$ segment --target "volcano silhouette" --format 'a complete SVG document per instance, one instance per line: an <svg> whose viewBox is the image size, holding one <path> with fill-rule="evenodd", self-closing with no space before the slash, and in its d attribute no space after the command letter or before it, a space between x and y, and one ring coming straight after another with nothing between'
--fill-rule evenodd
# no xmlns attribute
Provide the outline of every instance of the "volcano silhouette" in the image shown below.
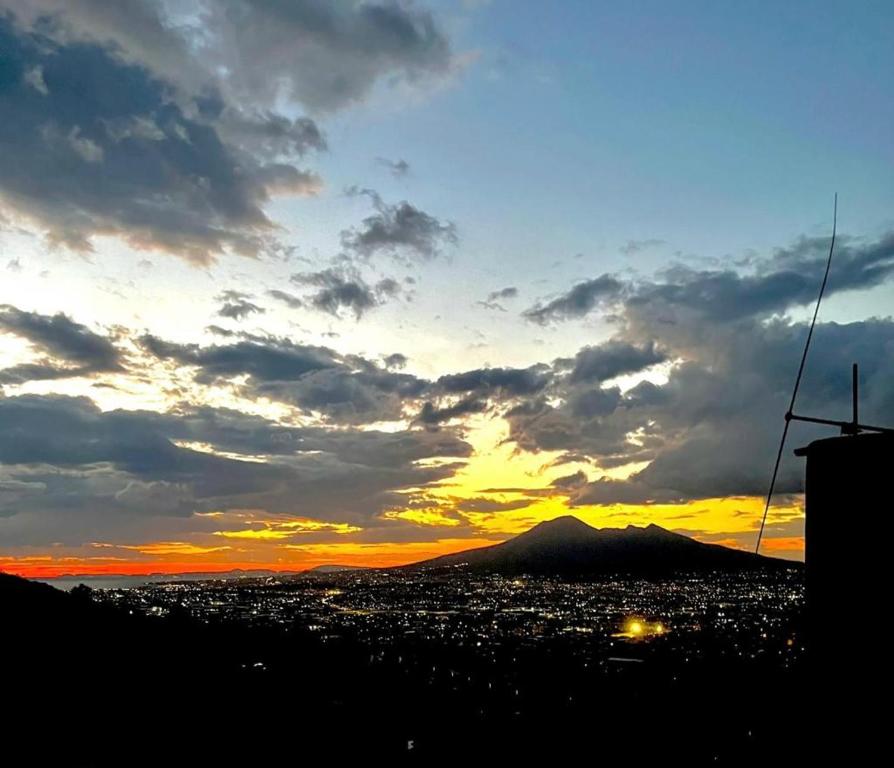
<svg viewBox="0 0 894 768"><path fill-rule="evenodd" d="M469 550L416 563L405 568L414 569L462 568L471 572L512 574L571 575L579 576L616 573L639 575L658 575L689 571L737 571L764 568L793 568L798 564L713 544L703 543L653 524L644 527L608 528L597 529L572 516L563 516L537 525L525 532L501 544Z"/></svg>

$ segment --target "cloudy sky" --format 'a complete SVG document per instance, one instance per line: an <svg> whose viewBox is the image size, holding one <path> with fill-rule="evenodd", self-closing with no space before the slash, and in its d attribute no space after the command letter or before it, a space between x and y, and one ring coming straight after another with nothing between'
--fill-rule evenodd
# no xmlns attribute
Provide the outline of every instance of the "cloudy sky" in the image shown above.
<svg viewBox="0 0 894 768"><path fill-rule="evenodd" d="M829 245L833 193L839 193L839 237L827 294L801 392L799 411L847 419L851 362L861 363L861 411L868 422L894 423L894 97L894 8L888 3L556 3L497 0L0 0L0 569L32 575L307 567L326 562L393 564L502 540L538 521L570 512L598 527L653 523L710 541L753 548L778 435ZM764 543L768 554L802 557L802 464L787 452ZM827 433L795 425L790 447ZM857 546L866 510L853 510L850 532Z"/></svg>

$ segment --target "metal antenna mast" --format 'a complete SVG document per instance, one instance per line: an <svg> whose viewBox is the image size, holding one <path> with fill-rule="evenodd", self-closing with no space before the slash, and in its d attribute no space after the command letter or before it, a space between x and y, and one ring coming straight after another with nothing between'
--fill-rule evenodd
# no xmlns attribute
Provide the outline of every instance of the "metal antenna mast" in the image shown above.
<svg viewBox="0 0 894 768"><path fill-rule="evenodd" d="M761 542L775 485L789 427L791 421L796 400L820 306L825 290L831 265L837 227L837 192L834 199L832 235L829 252L824 274L811 323L805 344L793 389L790 404L785 416L785 422L776 458L755 548L755 553L759 552Z"/></svg>

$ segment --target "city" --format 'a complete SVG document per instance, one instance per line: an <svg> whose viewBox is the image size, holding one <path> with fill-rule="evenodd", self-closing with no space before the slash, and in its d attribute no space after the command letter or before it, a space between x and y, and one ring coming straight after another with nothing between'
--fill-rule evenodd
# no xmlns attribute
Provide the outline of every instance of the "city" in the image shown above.
<svg viewBox="0 0 894 768"><path fill-rule="evenodd" d="M220 696L290 703L264 711L270 728L297 717L305 726L301 749L307 754L328 750L345 728L358 740L341 745L342 753L429 759L462 753L464 744L476 744L482 755L569 754L597 738L603 755L620 756L646 732L661 745L659 753L667 758L687 756L699 763L738 764L772 745L778 751L778 727L791 728L805 668L802 630L804 597L803 568L788 569L695 573L654 580L617 576L593 581L473 574L458 568L413 572L371 569L223 580L161 582L125 589L74 589L77 598L140 622L138 645L154 656L160 674L171 680L189 675L191 691L221 691ZM697 723L697 743L672 741L685 723ZM563 732L563 745L554 744L552 732ZM192 710L193 720L212 716ZM448 734L462 732L459 742Z"/></svg>
<svg viewBox="0 0 894 768"><path fill-rule="evenodd" d="M662 582L616 578L595 583L567 581L544 577L475 576L456 569L443 573L356 570L296 576L154 583L129 589L93 590L93 599L153 617L184 613L201 622L308 631L324 642L345 639L369 645L371 658L381 661L403 646L447 644L496 659L508 649L558 647L579 657L583 663L607 664L615 657L633 656L642 661L656 652L688 664L709 645L719 656L753 659L772 657L785 667L797 663L804 648L797 637L803 602L803 573L795 567L789 570L682 575Z"/></svg>

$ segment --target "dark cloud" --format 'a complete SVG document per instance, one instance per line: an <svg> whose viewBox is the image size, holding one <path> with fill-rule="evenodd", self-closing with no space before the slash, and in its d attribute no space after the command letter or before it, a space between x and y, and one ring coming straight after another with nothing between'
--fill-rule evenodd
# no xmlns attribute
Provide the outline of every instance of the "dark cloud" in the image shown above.
<svg viewBox="0 0 894 768"><path fill-rule="evenodd" d="M426 388L425 382L409 374L380 370L358 370L345 366L312 372L294 381L254 382L248 389L248 393L263 396L297 406L307 411L320 414L331 422L354 424L399 420L405 418L404 407L406 402L418 399Z"/></svg>
<svg viewBox="0 0 894 768"><path fill-rule="evenodd" d="M679 503L686 500L683 494L650 486L637 478L631 478L623 481L604 479L589 483L585 482L576 487L563 489L569 491L569 500L572 506L595 505L622 504Z"/></svg>
<svg viewBox="0 0 894 768"><path fill-rule="evenodd" d="M681 264L665 271L661 281L645 281L626 284L608 274L577 285L567 293L543 305L539 304L525 311L523 317L542 324L582 317L601 306L624 297L627 311L647 316L650 322L678 323L686 324L688 316L697 316L709 321L728 322L782 312L789 308L814 302L824 273L829 247L829 238L801 238L790 247L779 249L769 258L753 260L749 274L729 269L696 270ZM889 232L872 242L841 236L837 241L827 294L874 287L890 279L894 273L894 233Z"/></svg>
<svg viewBox="0 0 894 768"><path fill-rule="evenodd" d="M258 111L244 111L231 106L222 108L218 122L220 132L231 145L240 147L258 156L273 160L284 157L303 157L312 152L325 152L329 147L321 129L315 121L307 117L291 119L268 110Z"/></svg>
<svg viewBox="0 0 894 768"><path fill-rule="evenodd" d="M604 468L637 462L650 463L626 481L603 480L580 489L573 496L575 503L640 503L723 496L765 494L770 468L807 327L779 320L769 323L747 320L705 332L700 321L687 326L636 325L637 334L651 333L674 356L687 358L673 367L665 384L642 383L622 394L618 389L598 387L598 379L569 375L557 379L548 391L551 399L536 398L524 401L507 412L511 439L526 450L565 451L590 458ZM894 322L886 319L841 325L818 324L799 399L799 412L845 418L848 403L850 361L859 360L861 365L861 411L870 422L894 423L894 401L889 384L894 372ZM779 492L799 492L804 467L787 452L780 473ZM798 424L792 426L792 444L802 443L826 433L821 429Z"/></svg>
<svg viewBox="0 0 894 768"><path fill-rule="evenodd" d="M462 399L452 404L438 408L430 401L425 402L415 421L428 426L436 426L454 419L460 418L468 415L481 413L486 411L488 406L487 401L475 396L471 396Z"/></svg>
<svg viewBox="0 0 894 768"><path fill-rule="evenodd" d="M701 314L713 320L726 321L782 310L789 306L815 300L818 282L813 275L788 270L761 276L743 276L733 271L696 271L680 267L671 276L671 282L643 285L630 300L631 306L643 306L647 312L672 312L676 310ZM669 313L668 321L673 323L674 319Z"/></svg>
<svg viewBox="0 0 894 768"><path fill-rule="evenodd" d="M250 338L232 344L203 347L193 344L175 344L147 334L139 341L143 347L158 358L174 361L177 365L195 367L195 381L205 384L224 383L243 376L248 377L239 389L243 396L251 398L264 397L299 407L308 412L319 414L333 422L354 424L403 419L404 404L419 398L428 386L427 382L409 374L386 370L373 362L357 356L343 356L328 348L296 344L285 339L267 338Z"/></svg>
<svg viewBox="0 0 894 768"><path fill-rule="evenodd" d="M328 269L312 273L300 273L292 276L292 281L297 284L313 286L319 289L308 297L309 304L319 310L338 316L345 310L353 314L356 319L360 319L366 312L382 304L386 299L396 295L401 291L398 283L392 279L386 278L371 286L364 280L359 271L350 267Z"/></svg>
<svg viewBox="0 0 894 768"><path fill-rule="evenodd" d="M103 0L0 0L0 43L4 73L0 81L0 149L8 160L0 171L0 208L47 234L49 242L88 252L96 236L116 235L136 248L169 251L204 265L226 252L250 255L284 250L277 227L263 210L273 195L314 195L323 184L317 174L297 166L295 161L328 148L325 136L313 118L279 114L276 107L290 101L324 112L364 99L377 83L421 85L449 75L457 67L444 32L429 10L404 3L342 0L223 0L213 3L191 2L174 7L160 0L122 0L111 5ZM396 248L426 255L455 236L453 229L406 203L381 208L370 232L358 231L358 247L368 250ZM399 159L389 165L394 174L405 174L409 164Z"/></svg>
<svg viewBox="0 0 894 768"><path fill-rule="evenodd" d="M262 209L273 194L313 194L319 186L319 178L281 158L273 160L226 141L221 123L191 113L169 84L101 43L46 36L53 26L40 25L41 32L25 32L8 16L0 16L0 43L4 73L0 81L0 146L6 159L0 171L0 206L30 220L46 233L50 241L79 250L91 250L94 235L116 235L136 248L165 250L204 265L225 251L251 255L276 247L275 228Z"/></svg>
<svg viewBox="0 0 894 768"><path fill-rule="evenodd" d="M258 417L224 409L186 407L167 413L140 411L101 411L87 398L35 395L0 399L0 517L15 521L3 529L5 544L89 543L100 529L105 538L169 535L172 530L213 530L214 518L195 518L197 512L250 509L265 515L306 516L324 520L368 521L395 503L397 491L427 486L452 474L457 465L420 466L418 460L436 457L462 459L469 455L471 447L447 429L434 433L423 430L391 432L285 427ZM198 443L229 455L183 448L179 443Z"/></svg>
<svg viewBox="0 0 894 768"><path fill-rule="evenodd" d="M500 368L482 368L443 376L426 388L425 393L433 399L425 401L414 421L434 429L440 424L471 415L487 412L492 402L505 403L532 396L543 391L551 382L552 373L547 365L536 365L526 369Z"/></svg>
<svg viewBox="0 0 894 768"><path fill-rule="evenodd" d="M394 368L401 369L405 367L408 362L408 358L404 355L400 353L394 353L384 357L384 363L387 368Z"/></svg>
<svg viewBox="0 0 894 768"><path fill-rule="evenodd" d="M287 340L271 339L267 343L245 340L229 345L213 345L205 348L197 344L181 344L166 341L150 334L140 337L140 344L150 353L161 359L171 360L182 366L193 366L199 369L196 377L203 382L212 384L215 380L247 375L263 382L292 380L308 373L339 366L341 358L333 350L323 347L296 344Z"/></svg>
<svg viewBox="0 0 894 768"><path fill-rule="evenodd" d="M203 52L216 64L240 63L228 74L227 85L232 91L256 99L263 96L272 103L278 95L293 99L315 110L333 110L364 98L379 79L415 83L426 77L447 75L454 65L449 42L430 12L409 4L389 2L354 2L350 0L222 0L204 7L203 23L215 47Z"/></svg>
<svg viewBox="0 0 894 768"><path fill-rule="evenodd" d="M359 319L364 313L379 304L372 289L358 276L351 279L331 269L315 273L302 275L301 279L308 284L317 286L320 290L311 297L311 303L316 308L337 316L342 308L350 311Z"/></svg>
<svg viewBox="0 0 894 768"><path fill-rule="evenodd" d="M639 346L625 342L613 340L598 346L588 346L581 349L573 359L560 359L554 364L558 368L570 368L570 379L571 383L588 382L603 382L625 374L635 373L666 360L666 356L657 350L651 341Z"/></svg>
<svg viewBox="0 0 894 768"><path fill-rule="evenodd" d="M444 246L457 244L458 240L455 223L441 221L405 201L392 205L386 204L374 190L360 190L355 188L347 191L352 195L366 195L371 201L377 213L364 219L360 227L343 231L341 237L343 246L348 252L367 259L381 252L396 256L429 260L439 255Z"/></svg>
<svg viewBox="0 0 894 768"><path fill-rule="evenodd" d="M600 307L625 297L628 311L648 316L649 322L686 323L686 316L693 315L717 322L726 322L781 312L793 306L808 304L814 301L824 272L829 245L829 238L802 238L790 247L777 250L770 258L754 260L752 273L743 274L732 269L695 270L685 266L676 266L666 271L661 282L646 281L624 285L618 278L606 274L574 286L569 292L545 304L538 304L522 313L527 319L542 324L583 317ZM894 233L887 233L876 240L867 242L844 237L838 239L827 293L870 288L888 280L894 273Z"/></svg>
<svg viewBox="0 0 894 768"><path fill-rule="evenodd" d="M121 352L108 337L96 333L61 313L52 316L24 311L10 305L0 305L0 332L15 335L28 341L35 351L45 356L40 362L21 365L0 370L0 383L18 383L30 380L64 378L102 373L120 372L123 368Z"/></svg>
<svg viewBox="0 0 894 768"><path fill-rule="evenodd" d="M267 291L267 295L281 302L292 309L296 309L302 307L303 303L300 298L288 292L277 289L272 289Z"/></svg>
<svg viewBox="0 0 894 768"><path fill-rule="evenodd" d="M621 402L621 394L619 388L586 387L579 389L574 389L567 394L566 407L574 417L587 420L596 417L604 416L613 413Z"/></svg>
<svg viewBox="0 0 894 768"><path fill-rule="evenodd" d="M402 289L400 284L394 278L384 278L376 282L375 289L380 299L384 297L395 297L400 295Z"/></svg>
<svg viewBox="0 0 894 768"><path fill-rule="evenodd" d="M570 475L564 476L554 479L551 484L554 487L567 491L571 491L580 487L587 483L587 477L585 473L580 470Z"/></svg>
<svg viewBox="0 0 894 768"><path fill-rule="evenodd" d="M593 310L617 299L624 285L616 278L606 273L597 278L577 284L568 292L544 304L539 303L521 313L525 319L543 325L551 322L583 317Z"/></svg>
<svg viewBox="0 0 894 768"><path fill-rule="evenodd" d="M206 326L206 331L216 336L224 337L226 338L233 337L238 335L235 331L229 330L217 325L211 324L213 325Z"/></svg>
<svg viewBox="0 0 894 768"><path fill-rule="evenodd" d="M499 290L491 292L487 297L487 301L492 301L512 299L518 296L518 289L512 285Z"/></svg>
<svg viewBox="0 0 894 768"><path fill-rule="evenodd" d="M550 381L551 373L547 365L536 365L525 369L507 368L489 368L477 369L455 374L451 374L440 377L436 383L437 388L447 394L455 394L471 392L507 397L528 396L542 391Z"/></svg>
<svg viewBox="0 0 894 768"><path fill-rule="evenodd" d="M179 477L208 469L221 461L217 457L179 448L162 436L160 430L153 427L154 416L146 413L117 411L105 416L89 399L58 396L23 396L0 399L0 421L3 425L0 458L5 465L48 465L70 467L108 463L125 472L151 480L176 481ZM222 476L221 483L229 482Z"/></svg>
<svg viewBox="0 0 894 768"><path fill-rule="evenodd" d="M226 290L217 298L224 302L217 312L219 316L235 320L241 320L252 314L265 313L266 309L250 301L251 296L238 291Z"/></svg>
<svg viewBox="0 0 894 768"><path fill-rule="evenodd" d="M167 78L186 77L195 73L196 66L190 53L188 41L178 28L169 21L160 2L156 0L121 0L111 5L103 0L1 0L0 6L11 11L22 25L37 29L64 43L85 42L109 46L121 60L143 65Z"/></svg>
<svg viewBox="0 0 894 768"><path fill-rule="evenodd" d="M622 409L618 390L605 391L597 387L565 394L566 399L559 404L552 404L542 397L522 402L504 413L510 425L510 437L521 449L533 452L545 451L568 451L600 460L621 454L627 457L636 449L626 437L629 431L640 426L636 420L625 419L626 411Z"/></svg>
<svg viewBox="0 0 894 768"><path fill-rule="evenodd" d="M667 430L678 435L638 477L654 488L670 488L689 496L755 494L766 493L770 465L806 330L804 326L781 323L739 328L727 337L724 355L684 369L667 384L668 403L655 413ZM861 412L872 422L887 424L894 422L894 399L889 388L894 372L890 350L894 349L894 323L888 320L839 325L830 323L818 325L799 397L799 412L845 418L849 400L849 364L856 359L862 367ZM802 464L787 453L782 464L779 492L801 491ZM792 429L793 445L830 432L796 423Z"/></svg>
<svg viewBox="0 0 894 768"><path fill-rule="evenodd" d="M242 395L251 398L264 397L292 405L336 423L354 424L405 419L408 413L423 411L417 418L423 423L433 424L485 410L488 401L507 401L534 396L546 390L556 374L548 365L538 365L524 369L502 368L477 369L444 376L433 382L397 370L405 364L406 358L399 354L389 355L383 365L356 355L341 355L330 348L297 344L289 340L240 334L242 339L231 344L204 346L169 342L146 334L138 341L144 349L160 359L195 369L194 379L201 384L222 384L245 378L238 386Z"/></svg>
<svg viewBox="0 0 894 768"><path fill-rule="evenodd" d="M505 307L499 302L516 298L518 294L518 289L511 286L489 293L485 300L477 302L477 304L487 309L503 311L506 311Z"/></svg>
<svg viewBox="0 0 894 768"><path fill-rule="evenodd" d="M643 462L646 466L626 480L602 480L577 487L568 496L576 504L671 502L697 498L764 494L807 327L779 316L787 308L813 302L824 270L829 238L801 239L790 248L777 250L769 259L752 259L745 274L728 269L698 270L678 266L664 272L661 281L607 282L616 318L617 336L606 344L582 349L574 358L556 360L552 380L544 392L520 401L506 412L512 438L522 449L558 451L592 460L603 469ZM850 324L819 323L797 403L800 413L846 418L850 363L858 360L861 366L861 411L870 422L894 424L894 400L889 385L894 375L894 320L882 319ZM872 287L890 279L894 264L894 236L888 234L872 242L844 238L834 257L827 293ZM535 310L535 318L545 322L578 315L593 303L589 289L572 300L576 290L593 282L579 285L567 295ZM643 381L625 392L602 386L603 381L672 360L666 384ZM786 452L777 485L781 494L801 491L802 464ZM796 424L792 428L793 445L829 433L820 428Z"/></svg>
<svg viewBox="0 0 894 768"><path fill-rule="evenodd" d="M396 160L391 160L380 157L376 159L377 164L388 169L395 178L402 178L408 175L410 171L410 165L407 161L402 159Z"/></svg>
<svg viewBox="0 0 894 768"><path fill-rule="evenodd" d="M519 400L505 413L510 425L510 437L521 449L557 451L589 460L604 468L645 463L645 467L624 481L602 480L577 487L568 495L574 504L670 502L698 498L764 494L807 327L781 315L788 308L814 302L829 248L829 238L802 238L789 248L776 250L770 257L749 259L747 270L670 268L656 281L623 282L608 275L574 287L569 293L525 313L539 323L581 317L604 301L611 301L617 336L603 345L584 348L573 358L555 360L550 384L539 394ZM819 323L799 396L798 411L832 418L848 416L850 362L861 364L861 411L870 423L894 424L894 400L889 385L894 375L894 320L879 319L858 323ZM869 288L889 280L894 270L894 235L888 234L872 241L841 237L833 261L826 294ZM625 392L602 386L606 380L672 360L666 384L643 381ZM780 494L800 491L803 465L786 452L778 481ZM796 423L792 428L792 443L804 443L829 431Z"/></svg>
<svg viewBox="0 0 894 768"><path fill-rule="evenodd" d="M264 108L283 100L294 100L315 111L330 111L364 99L377 83L419 85L448 76L457 67L446 35L430 12L415 5L385 1L356 3L351 0L218 0L212 3L191 2L176 4L177 12L196 19L189 23L169 18L163 0L120 0L111 5L103 0L2 0L2 6L14 11L23 24L51 30L58 40L110 44L122 60L141 65L187 92L210 86L224 94L227 101Z"/></svg>

